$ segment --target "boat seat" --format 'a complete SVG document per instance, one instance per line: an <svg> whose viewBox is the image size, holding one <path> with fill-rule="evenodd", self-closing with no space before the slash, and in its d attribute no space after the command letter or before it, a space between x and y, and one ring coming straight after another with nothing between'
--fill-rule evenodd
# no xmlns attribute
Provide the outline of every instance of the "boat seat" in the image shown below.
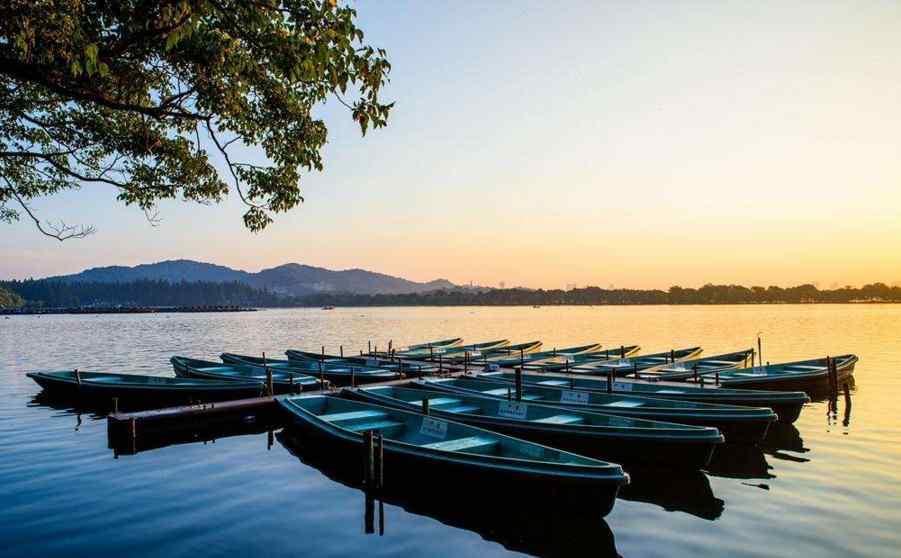
<svg viewBox="0 0 901 558"><path fill-rule="evenodd" d="M436 410L446 411L452 413L470 413L481 410L481 407L477 405L468 405L464 404L462 405L458 405L453 407L441 408L436 407Z"/></svg>
<svg viewBox="0 0 901 558"><path fill-rule="evenodd" d="M584 423L584 418L580 416L561 414L547 417L533 421L533 422L551 424L579 424Z"/></svg>
<svg viewBox="0 0 901 558"><path fill-rule="evenodd" d="M362 410L358 411L355 411L336 413L322 415L318 418L331 422L338 422L366 418L382 418L388 416L385 412L374 410Z"/></svg>
<svg viewBox="0 0 901 558"><path fill-rule="evenodd" d="M349 430L355 432L361 432L369 430L379 430L403 426L403 423L387 419L382 420L378 420L358 423L345 427Z"/></svg>
<svg viewBox="0 0 901 558"><path fill-rule="evenodd" d="M431 443L422 445L421 447L445 451L464 451L478 449L485 449L494 446L499 442L496 439L478 436L467 437Z"/></svg>

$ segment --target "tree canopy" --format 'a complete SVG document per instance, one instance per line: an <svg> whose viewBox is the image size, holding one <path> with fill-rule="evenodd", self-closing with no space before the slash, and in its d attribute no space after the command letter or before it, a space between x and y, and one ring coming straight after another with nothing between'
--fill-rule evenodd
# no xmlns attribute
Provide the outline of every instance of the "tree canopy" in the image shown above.
<svg viewBox="0 0 901 558"><path fill-rule="evenodd" d="M365 44L363 31L355 25L356 11L329 0L6 0L0 3L0 195L0 220L12 222L26 214L43 233L62 240L91 233L93 228L43 221L30 206L30 201L69 189L102 185L113 188L119 201L141 208L153 221L158 200L174 198L203 203L220 202L233 188L247 206L243 221L252 232L265 228L276 214L301 204L301 172L323 169L321 150L328 136L325 123L313 115L314 108L333 96L347 107L363 132L385 125L393 103L383 103L379 96L390 70L385 51ZM237 160L236 146L261 146L267 162ZM215 158L226 172L216 172Z"/></svg>

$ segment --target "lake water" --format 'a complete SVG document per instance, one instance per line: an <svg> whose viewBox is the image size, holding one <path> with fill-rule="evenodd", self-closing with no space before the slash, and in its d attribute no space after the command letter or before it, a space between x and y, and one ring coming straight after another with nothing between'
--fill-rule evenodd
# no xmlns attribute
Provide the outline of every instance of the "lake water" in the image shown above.
<svg viewBox="0 0 901 558"><path fill-rule="evenodd" d="M0 320L0 546L1 556L304 556L499 556L520 552L539 555L710 556L898 556L901 545L901 404L901 305L788 305L784 306L474 308L361 308L268 310L254 313L66 316L18 316ZM178 354L214 359L222 351L279 356L287 348L360 350L370 340L381 347L456 336L476 341L507 337L516 342L542 338L547 348L597 341L609 346L638 343L648 352L701 344L708 355L750 347L762 331L764 359L774 362L853 352L860 356L850 407L841 397L834 415L823 401L810 404L793 427L777 429L761 447L737 447L717 456L709 473L690 475L665 472L637 477L605 520L572 516L565 509L510 509L501 490L449 507L429 494L442 478L413 478L399 496L367 508L365 495L330 468L329 459L278 431L171 446L116 458L107 445L106 422L101 417L50 406L35 399L41 389L23 374L32 370L69 368L172 375L168 357ZM375 533L367 534L367 516L374 513Z"/></svg>

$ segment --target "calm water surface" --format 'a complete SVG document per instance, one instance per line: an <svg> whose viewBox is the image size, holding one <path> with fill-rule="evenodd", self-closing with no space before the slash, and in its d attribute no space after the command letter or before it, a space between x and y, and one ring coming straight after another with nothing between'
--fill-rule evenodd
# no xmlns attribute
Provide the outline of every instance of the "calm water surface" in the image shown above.
<svg viewBox="0 0 901 558"><path fill-rule="evenodd" d="M831 306L464 308L299 309L230 314L95 316L23 316L0 320L0 556L102 556L335 556L464 555L499 556L508 554L662 556L898 556L901 541L901 305ZM639 343L648 353L701 343L708 355L752 346L758 332L764 332L764 358L773 362L853 352L861 357L849 406L842 398L834 415L823 401L810 404L793 427L779 429L760 447L736 447L717 455L709 473L639 475L605 520L573 517L561 510L508 510L502 490L453 507L429 497L429 486L442 480L424 476L382 505L380 534L378 504L374 504L375 534L367 534L365 495L329 466L328 457L301 446L279 431L169 446L116 459L107 445L106 424L102 417L41 403L38 386L23 375L30 370L70 368L172 375L168 357L178 354L214 359L223 351L280 355L286 348L365 348L368 339L382 347L458 335L474 341L506 337L516 342L542 338L548 348L597 341L609 346Z"/></svg>

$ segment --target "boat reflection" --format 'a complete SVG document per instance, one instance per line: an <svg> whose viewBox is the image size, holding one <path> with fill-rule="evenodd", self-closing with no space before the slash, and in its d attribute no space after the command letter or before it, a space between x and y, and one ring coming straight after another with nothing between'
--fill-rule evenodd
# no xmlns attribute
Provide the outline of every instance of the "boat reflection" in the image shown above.
<svg viewBox="0 0 901 558"><path fill-rule="evenodd" d="M439 483L430 482L427 491L419 480L414 478L402 485L387 485L376 494L366 492L362 486L360 460L338 458L319 443L312 444L294 429L286 428L276 434L277 440L293 455L306 464L317 469L329 479L362 492L364 497L364 533L375 533L377 523L379 534L384 534L386 527L384 503L400 507L410 513L429 517L451 526L475 532L486 540L499 543L509 550L537 556L618 556L612 531L604 520L570 512L563 502L533 501L526 494L521 498L502 492L502 487L455 483L446 477Z"/></svg>
<svg viewBox="0 0 901 558"><path fill-rule="evenodd" d="M717 477L737 479L770 479L775 477L771 472L772 468L767 461L763 450L755 445L733 444L726 443L717 448L707 470L710 474Z"/></svg>
<svg viewBox="0 0 901 558"><path fill-rule="evenodd" d="M725 502L714 495L709 479L702 471L683 471L636 467L627 468L631 478L630 484L620 490L619 497L625 500L654 504L668 511L677 511L687 513L706 520L716 520L723 514Z"/></svg>

